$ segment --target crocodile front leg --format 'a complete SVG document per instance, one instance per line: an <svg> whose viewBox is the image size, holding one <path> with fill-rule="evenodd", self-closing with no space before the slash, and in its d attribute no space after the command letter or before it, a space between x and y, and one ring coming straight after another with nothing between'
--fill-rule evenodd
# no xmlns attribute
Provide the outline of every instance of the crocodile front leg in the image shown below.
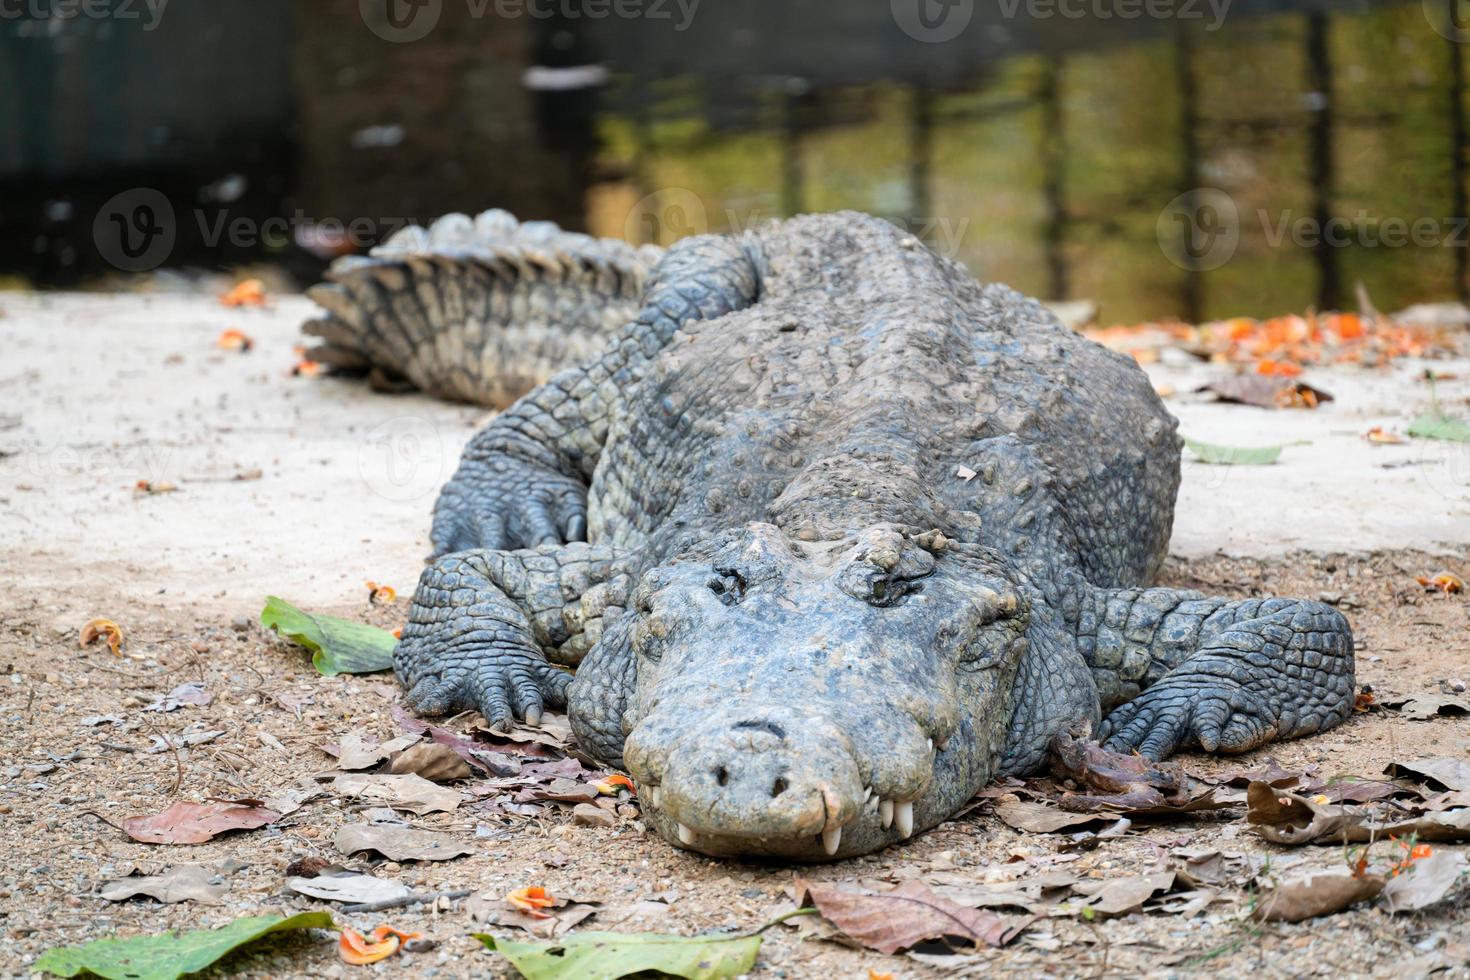
<svg viewBox="0 0 1470 980"><path fill-rule="evenodd" d="M1308 735L1339 724L1351 713L1354 694L1353 640L1350 625L1336 609L1318 602L1279 598L1233 601L1186 590L1100 590L1080 624L1079 646L1094 672L1107 714L1098 735L1115 751L1137 750L1151 759L1161 759L1191 744L1212 752L1239 753L1273 740Z"/></svg>
<svg viewBox="0 0 1470 980"><path fill-rule="evenodd" d="M478 708L492 727L505 728L517 716L536 724L545 706L564 707L571 673L552 665L576 666L600 634L603 615L616 612L618 597L627 591L624 563L608 548L574 544L518 551L479 550L456 553L437 560L422 572L407 623L394 653L395 671L405 687L407 707L421 714L442 714L470 708Z"/></svg>
<svg viewBox="0 0 1470 980"><path fill-rule="evenodd" d="M501 549L586 540L586 492L606 440L614 407L683 323L699 319L712 319L755 303L760 285L756 259L741 239L704 236L682 240L673 247L658 266L643 298L641 312L601 357L584 366L563 371L513 405L484 428L467 445L459 467L436 503L431 536L435 556L472 548Z"/></svg>
<svg viewBox="0 0 1470 980"><path fill-rule="evenodd" d="M585 661L579 668L569 691L569 720L579 746L596 758L610 765L624 768L623 747L626 733L623 724L624 711L633 692L637 668L630 635L636 617L624 614L607 616L601 639L589 652Z"/></svg>

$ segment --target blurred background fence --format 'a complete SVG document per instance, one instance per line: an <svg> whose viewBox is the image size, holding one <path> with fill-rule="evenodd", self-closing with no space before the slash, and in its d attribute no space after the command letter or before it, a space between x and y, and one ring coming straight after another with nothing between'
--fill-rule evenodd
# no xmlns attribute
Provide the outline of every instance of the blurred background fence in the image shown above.
<svg viewBox="0 0 1470 980"><path fill-rule="evenodd" d="M0 279L13 286L115 284L119 269L216 268L271 262L301 283L314 278L331 255L366 247L404 222L496 206L600 234L666 242L687 233L736 229L796 211L856 208L897 220L983 276L1050 299L1094 299L1108 321L1218 316L1351 306L1360 281L1381 307L1467 297L1465 43L1470 40L1470 0L1295 2L1291 0L740 0L0 0ZM122 260L98 238L139 223L138 193L149 193L146 225L167 211L169 247L138 263Z"/></svg>

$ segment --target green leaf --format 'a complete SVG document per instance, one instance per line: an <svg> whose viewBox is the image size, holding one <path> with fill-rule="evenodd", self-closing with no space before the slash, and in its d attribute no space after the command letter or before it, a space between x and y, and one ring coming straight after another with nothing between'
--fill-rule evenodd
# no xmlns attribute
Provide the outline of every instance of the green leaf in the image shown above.
<svg viewBox="0 0 1470 980"><path fill-rule="evenodd" d="M550 942L521 942L478 933L473 935L488 947L501 953L529 980L610 980L652 970L690 980L719 980L751 971L762 941L761 935L709 936L686 937L656 934L629 934L590 932L568 935Z"/></svg>
<svg viewBox="0 0 1470 980"><path fill-rule="evenodd" d="M1259 466L1273 464L1280 456L1285 446L1279 445L1252 447L1237 447L1212 444L1185 437L1183 442L1203 463L1221 465L1242 465Z"/></svg>
<svg viewBox="0 0 1470 980"><path fill-rule="evenodd" d="M1415 419L1408 429L1408 434L1413 437L1459 442L1470 442L1470 424L1463 420L1444 415L1436 405Z"/></svg>
<svg viewBox="0 0 1470 980"><path fill-rule="evenodd" d="M397 641L390 632L367 624L353 622L321 614L308 614L288 602L269 595L260 617L262 627L276 630L285 637L313 651L312 663L321 674L331 676L343 673L360 674L391 669L393 650Z"/></svg>
<svg viewBox="0 0 1470 980"><path fill-rule="evenodd" d="M112 980L170 980L205 969L235 948L273 932L298 929L334 927L331 914L323 911L296 914L288 918L276 915L269 915L241 918L219 929L117 939L100 939L79 947L59 947L46 950L31 969L66 977L89 973Z"/></svg>

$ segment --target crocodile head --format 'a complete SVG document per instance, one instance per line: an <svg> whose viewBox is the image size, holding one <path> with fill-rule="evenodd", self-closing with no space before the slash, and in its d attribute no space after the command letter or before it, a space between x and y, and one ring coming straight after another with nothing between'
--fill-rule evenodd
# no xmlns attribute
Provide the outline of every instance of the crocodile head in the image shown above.
<svg viewBox="0 0 1470 980"><path fill-rule="evenodd" d="M624 760L642 789L646 816L668 840L710 855L748 854L822 860L872 851L950 817L992 775L1006 736L1017 665L1024 649L1028 606L996 558L948 549L937 533L912 537L893 525L877 525L839 542L800 543L770 524L751 524L646 574L635 591L631 634L638 678L625 720Z"/></svg>

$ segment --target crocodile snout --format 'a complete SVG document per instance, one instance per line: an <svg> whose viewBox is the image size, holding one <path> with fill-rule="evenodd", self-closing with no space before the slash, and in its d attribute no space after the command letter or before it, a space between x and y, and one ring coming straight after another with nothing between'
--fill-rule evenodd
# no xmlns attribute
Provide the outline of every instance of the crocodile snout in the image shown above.
<svg viewBox="0 0 1470 980"><path fill-rule="evenodd" d="M843 831L865 821L873 832L893 826L901 838L912 832L913 802L882 798L868 783L860 758L846 733L828 718L775 705L765 710L724 710L665 743L652 732L635 730L629 739L629 765L644 791L649 814L670 838L694 850L723 851L738 839L786 853L801 845L815 855L835 856L843 842Z"/></svg>

